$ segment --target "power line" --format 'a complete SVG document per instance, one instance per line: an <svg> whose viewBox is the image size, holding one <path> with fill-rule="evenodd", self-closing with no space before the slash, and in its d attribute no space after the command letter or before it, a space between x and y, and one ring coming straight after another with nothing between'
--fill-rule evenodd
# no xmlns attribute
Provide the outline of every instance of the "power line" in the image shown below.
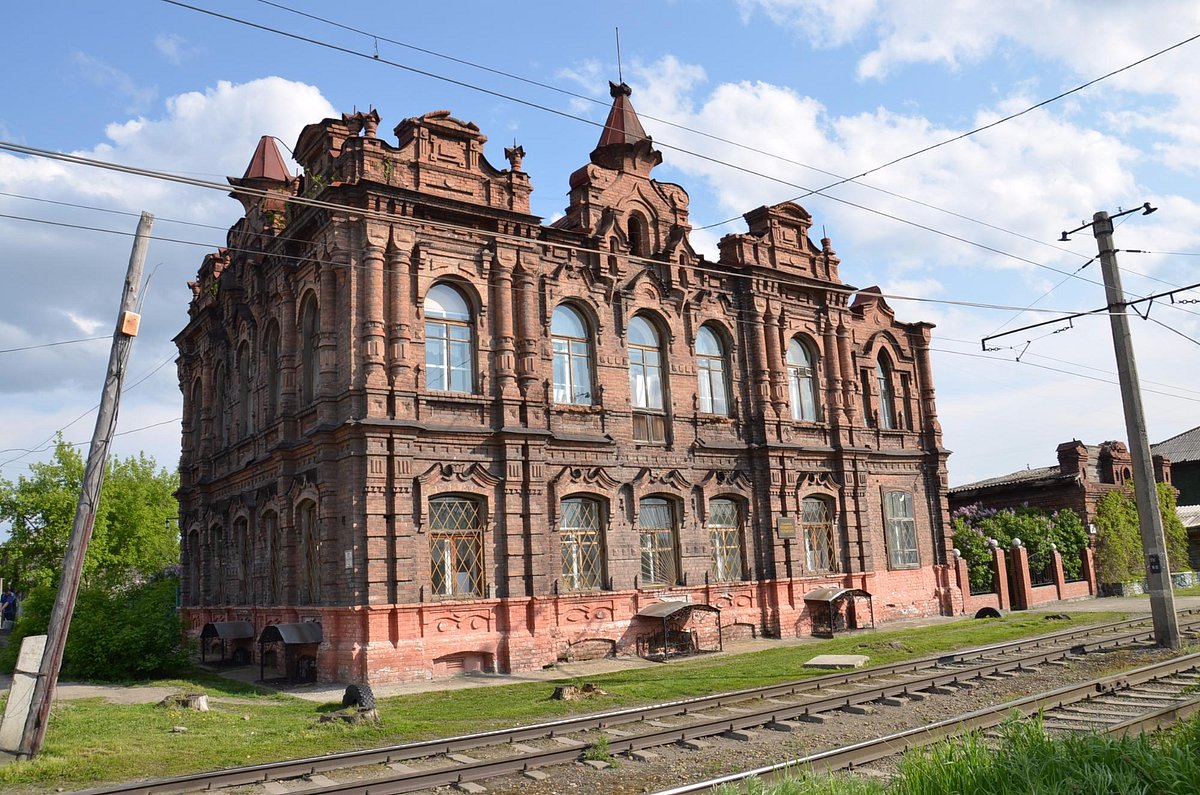
<svg viewBox="0 0 1200 795"><path fill-rule="evenodd" d="M111 336L83 338L31 345L6 349L0 349L0 354L32 350L102 340L110 340Z"/></svg>

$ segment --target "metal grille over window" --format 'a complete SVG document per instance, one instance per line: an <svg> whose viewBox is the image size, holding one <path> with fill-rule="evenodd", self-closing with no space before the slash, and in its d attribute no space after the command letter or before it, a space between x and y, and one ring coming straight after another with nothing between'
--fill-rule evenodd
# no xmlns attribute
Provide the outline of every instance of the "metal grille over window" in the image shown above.
<svg viewBox="0 0 1200 795"><path fill-rule="evenodd" d="M743 579L741 532L736 503L726 499L715 499L709 502L709 516L708 527L710 534L712 557L712 575L714 580L719 582L739 581Z"/></svg>
<svg viewBox="0 0 1200 795"><path fill-rule="evenodd" d="M562 586L571 591L596 590L603 587L603 561L599 503L589 499L569 499L562 502L562 519L560 527L560 536L562 560Z"/></svg>
<svg viewBox="0 0 1200 795"><path fill-rule="evenodd" d="M642 584L673 585L677 583L677 577L674 512L671 504L666 500L653 498L640 501L639 521L641 556L641 570L640 579Z"/></svg>
<svg viewBox="0 0 1200 795"><path fill-rule="evenodd" d="M481 596L483 592L482 561L482 519L479 503L458 497L430 501L431 548L431 584L433 593L438 596L449 597Z"/></svg>
<svg viewBox="0 0 1200 795"><path fill-rule="evenodd" d="M814 573L837 573L839 568L835 542L835 527L828 501L818 498L805 498L802 503L802 522L805 551L805 564L808 571Z"/></svg>
<svg viewBox="0 0 1200 795"><path fill-rule="evenodd" d="M915 521L913 511L912 495L902 491L890 491L885 494L885 514L887 526L887 537L890 566L894 568L915 568L920 565L917 547Z"/></svg>

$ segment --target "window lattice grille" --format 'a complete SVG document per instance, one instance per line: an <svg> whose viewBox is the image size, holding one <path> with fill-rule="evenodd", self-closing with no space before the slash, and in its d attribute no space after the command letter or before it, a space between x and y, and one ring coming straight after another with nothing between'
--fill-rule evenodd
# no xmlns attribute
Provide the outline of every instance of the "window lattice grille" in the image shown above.
<svg viewBox="0 0 1200 795"><path fill-rule="evenodd" d="M560 533L562 561L562 583L567 590L595 590L603 587L602 535L600 521L599 505L596 501L584 499L563 500Z"/></svg>
<svg viewBox="0 0 1200 795"><path fill-rule="evenodd" d="M827 501L817 498L805 498L802 503L802 523L807 571L814 573L837 573L839 569L835 540L835 524Z"/></svg>
<svg viewBox="0 0 1200 795"><path fill-rule="evenodd" d="M674 512L671 505L664 500L646 500L641 503L639 518L641 561L641 582L648 584L673 585L677 583Z"/></svg>
<svg viewBox="0 0 1200 795"><path fill-rule="evenodd" d="M479 504L470 500L453 498L432 501L430 505L431 545L431 585L434 594L440 596L479 596L483 595L482 536L482 518Z"/></svg>
<svg viewBox="0 0 1200 795"><path fill-rule="evenodd" d="M715 581L740 581L743 577L740 524L735 503L730 500L718 499L709 502L709 527L712 557L712 575Z"/></svg>

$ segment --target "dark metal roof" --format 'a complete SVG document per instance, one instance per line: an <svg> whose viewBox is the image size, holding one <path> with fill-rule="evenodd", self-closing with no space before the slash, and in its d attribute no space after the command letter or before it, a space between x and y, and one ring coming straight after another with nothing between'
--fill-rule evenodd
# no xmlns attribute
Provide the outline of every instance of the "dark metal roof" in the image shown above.
<svg viewBox="0 0 1200 795"><path fill-rule="evenodd" d="M1177 514L1183 525L1188 528L1200 527L1200 505L1190 505L1188 506L1177 506Z"/></svg>
<svg viewBox="0 0 1200 795"><path fill-rule="evenodd" d="M1162 442L1151 445L1152 454L1164 456L1173 463L1191 462L1200 460L1200 426L1184 432Z"/></svg>
<svg viewBox="0 0 1200 795"><path fill-rule="evenodd" d="M638 617L666 618L681 611L689 609L696 609L720 613L719 609L710 605L694 603L669 601L660 601L642 608L637 614Z"/></svg>
<svg viewBox="0 0 1200 795"><path fill-rule="evenodd" d="M1047 484L1056 482L1073 480L1076 476L1072 474L1064 475L1058 465L1023 470L954 487L948 490L951 494L983 488L1020 484L1029 485L1042 483Z"/></svg>
<svg viewBox="0 0 1200 795"><path fill-rule="evenodd" d="M248 621L232 621L228 622L211 622L204 625L200 635L201 639L218 638L222 640L229 640L253 638L255 633L252 623Z"/></svg>
<svg viewBox="0 0 1200 795"><path fill-rule="evenodd" d="M269 625L264 629L258 640L259 643L282 642L289 645L299 644L318 643L322 641L323 635L321 623L316 622L301 622Z"/></svg>
<svg viewBox="0 0 1200 795"><path fill-rule="evenodd" d="M242 179L265 179L283 182L290 182L292 178L274 140L271 136L262 136Z"/></svg>
<svg viewBox="0 0 1200 795"><path fill-rule="evenodd" d="M833 602L848 595L854 597L861 596L871 598L871 593L861 589L845 588L835 586L815 588L804 595L805 602Z"/></svg>

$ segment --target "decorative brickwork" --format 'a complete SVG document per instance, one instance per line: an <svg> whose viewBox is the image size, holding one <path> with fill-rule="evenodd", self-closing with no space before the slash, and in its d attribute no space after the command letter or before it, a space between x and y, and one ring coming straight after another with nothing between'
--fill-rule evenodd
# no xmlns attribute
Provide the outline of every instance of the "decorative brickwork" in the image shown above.
<svg viewBox="0 0 1200 795"><path fill-rule="evenodd" d="M269 152L257 152L236 194L247 212L229 231L228 247L206 257L193 287L189 325L176 337L185 410L180 488L184 609L193 633L209 621L322 622L316 674L321 681L404 681L474 669L533 670L555 661L637 649L638 611L665 598L720 608L719 624L696 626L706 648L716 625L732 636L805 634L811 629L803 594L820 585L860 588L873 594L877 620L949 612L959 600L947 544L946 470L929 360L930 324L898 322L878 290L859 292L851 304L830 240L810 241L811 215L791 202L747 212L748 232L723 237L717 262L698 257L689 244L688 197L682 188L649 177L661 158L641 129L625 86L614 86L613 120L587 164L570 177L570 203L562 219L547 227L529 213L530 184L518 145L507 149L508 171L488 164L479 128L440 111L402 121L395 146L377 137L378 113L353 114L307 126L294 149L305 173L292 179ZM288 203L294 195L338 204L337 209Z"/></svg>

